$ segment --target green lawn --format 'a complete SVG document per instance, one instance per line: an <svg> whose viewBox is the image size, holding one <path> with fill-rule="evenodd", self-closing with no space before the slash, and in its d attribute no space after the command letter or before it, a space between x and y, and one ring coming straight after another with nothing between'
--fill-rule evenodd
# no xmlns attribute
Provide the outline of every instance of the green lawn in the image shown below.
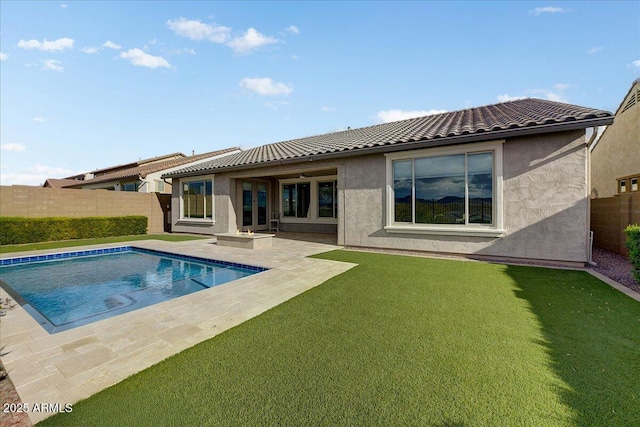
<svg viewBox="0 0 640 427"><path fill-rule="evenodd" d="M175 242L208 238L200 236L165 234L150 234L146 235L137 235L88 239L84 239L61 241L21 244L0 246L0 254L15 252L38 250L65 248L78 246L102 244L147 240L151 239Z"/></svg>
<svg viewBox="0 0 640 427"><path fill-rule="evenodd" d="M583 272L343 251L332 251L318 257L355 263L359 266L239 326L168 359L76 405L72 412L45 420L41 425L124 426L194 425L389 426L409 425L430 426L631 426L640 421L640 304Z"/></svg>

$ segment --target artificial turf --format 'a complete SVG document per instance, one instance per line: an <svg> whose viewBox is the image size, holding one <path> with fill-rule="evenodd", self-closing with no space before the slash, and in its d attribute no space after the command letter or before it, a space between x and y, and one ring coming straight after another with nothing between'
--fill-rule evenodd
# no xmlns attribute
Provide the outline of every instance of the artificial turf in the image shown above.
<svg viewBox="0 0 640 427"><path fill-rule="evenodd" d="M153 239L174 242L203 239L207 237L189 235L171 234L151 234L149 235L138 235L110 237L86 239L33 243L9 245L4 245L0 246L0 253L4 254L6 253L37 250L54 249L88 245L105 244L125 242L145 240Z"/></svg>
<svg viewBox="0 0 640 427"><path fill-rule="evenodd" d="M549 426L635 425L640 418L640 304L584 272L333 250L318 257L360 264L352 269L212 339L195 346L74 405L73 412L48 418L41 425L150 425L206 425L385 426L408 425L433 426Z"/></svg>

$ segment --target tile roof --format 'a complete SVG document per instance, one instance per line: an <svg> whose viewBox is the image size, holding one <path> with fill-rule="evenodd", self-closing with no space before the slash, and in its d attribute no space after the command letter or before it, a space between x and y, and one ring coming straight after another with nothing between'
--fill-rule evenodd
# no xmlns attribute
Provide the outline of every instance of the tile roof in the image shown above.
<svg viewBox="0 0 640 427"><path fill-rule="evenodd" d="M56 188L63 188L72 185L79 183L77 179L72 179L66 178L60 179L48 178L43 185L43 187Z"/></svg>
<svg viewBox="0 0 640 427"><path fill-rule="evenodd" d="M220 169L265 166L270 162L303 160L310 157L314 158L351 153L357 154L358 150L379 148L383 151L386 147L415 142L421 142L421 148L439 144L440 140L456 139L450 143L459 143L461 138L486 135L486 139L498 138L500 134L510 130L531 130L535 133L553 132L562 130L572 123L585 122L584 128L595 125L611 123L613 119L610 112L573 105L538 99L529 98L508 102L404 120L361 128L273 143L243 151L239 153L181 169L165 175L169 177L195 175L202 172ZM548 129L553 125L554 130Z"/></svg>
<svg viewBox="0 0 640 427"><path fill-rule="evenodd" d="M144 178L148 174L179 166L211 157L218 156L241 150L237 147L233 147L186 157L175 157L174 155L162 156L162 158L171 157L170 160L152 163L149 163L149 159L140 162L142 165L130 167L125 169L117 170L111 173L106 173L87 180L72 180L64 186L65 188L80 187L87 185L113 181L120 181L130 179L137 179L140 177Z"/></svg>

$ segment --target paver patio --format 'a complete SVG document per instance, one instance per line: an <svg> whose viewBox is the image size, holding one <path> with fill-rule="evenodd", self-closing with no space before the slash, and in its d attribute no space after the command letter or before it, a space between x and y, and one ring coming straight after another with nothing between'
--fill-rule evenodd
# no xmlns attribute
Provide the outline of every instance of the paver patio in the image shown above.
<svg viewBox="0 0 640 427"><path fill-rule="evenodd" d="M217 246L214 239L201 240L175 243L156 241L133 242L131 246L160 250L180 254L266 267L270 270L232 282L90 324L50 335L18 304L0 320L0 347L2 351L2 361L23 403L36 404L75 403L191 346L213 337L351 268L353 264L307 258L307 256L338 248L328 239L294 240L299 236L282 233L273 240L273 247L265 250L253 250ZM53 414L41 412L29 414L30 420L35 423ZM19 252L1 256L7 258L24 255ZM0 297L4 299L9 295L0 288ZM64 252L59 250L37 252L40 253ZM100 246L122 246L126 244Z"/></svg>

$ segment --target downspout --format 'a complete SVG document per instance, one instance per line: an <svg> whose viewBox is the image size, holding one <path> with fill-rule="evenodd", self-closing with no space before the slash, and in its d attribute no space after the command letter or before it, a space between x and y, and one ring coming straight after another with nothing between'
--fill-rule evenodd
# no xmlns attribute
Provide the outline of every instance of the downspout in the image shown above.
<svg viewBox="0 0 640 427"><path fill-rule="evenodd" d="M593 132L589 140L586 144L586 158L587 166L586 164L587 180L587 221L588 225L587 240L587 251L588 265L594 266L597 265L592 259L593 247L593 233L591 230L591 163L591 152L594 147L592 146L598 134L598 126L593 126Z"/></svg>

